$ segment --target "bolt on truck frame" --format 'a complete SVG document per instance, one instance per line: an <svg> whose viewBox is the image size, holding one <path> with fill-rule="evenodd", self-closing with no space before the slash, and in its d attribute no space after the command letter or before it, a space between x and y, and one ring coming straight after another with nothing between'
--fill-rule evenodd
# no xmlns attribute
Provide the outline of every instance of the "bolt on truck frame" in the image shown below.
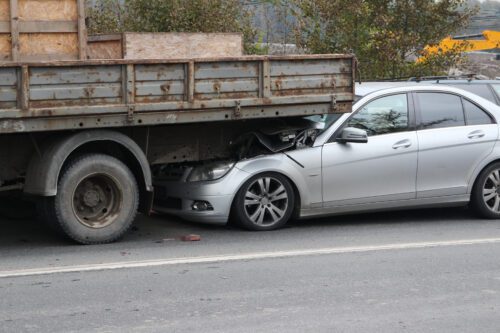
<svg viewBox="0 0 500 333"><path fill-rule="evenodd" d="M355 58L351 55L308 55L304 56L222 58L197 60L160 60L134 61L124 60L24 63L0 63L0 192L4 195L16 190L37 201L39 216L55 229L77 242L85 244L105 243L117 240L128 230L138 210L149 213L154 194L151 166L175 162L209 160L221 154L230 141L248 125L259 126L259 119L350 112L354 96Z"/></svg>

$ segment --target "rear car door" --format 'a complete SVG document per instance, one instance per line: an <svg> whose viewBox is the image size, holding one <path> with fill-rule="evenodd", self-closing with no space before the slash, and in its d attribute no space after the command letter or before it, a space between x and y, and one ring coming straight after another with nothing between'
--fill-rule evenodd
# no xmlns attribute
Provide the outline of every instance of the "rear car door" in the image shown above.
<svg viewBox="0 0 500 333"><path fill-rule="evenodd" d="M417 180L417 198L423 198L466 194L471 175L480 162L491 153L498 135L498 126L487 112L471 101L457 94L438 92L418 92L414 94L417 107L418 137L419 146Z"/></svg>

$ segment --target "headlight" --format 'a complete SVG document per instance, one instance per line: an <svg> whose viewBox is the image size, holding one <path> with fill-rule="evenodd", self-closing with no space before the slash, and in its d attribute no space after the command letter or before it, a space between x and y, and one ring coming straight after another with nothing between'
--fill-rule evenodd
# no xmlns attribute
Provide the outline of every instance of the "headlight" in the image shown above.
<svg viewBox="0 0 500 333"><path fill-rule="evenodd" d="M222 162L215 162L211 163L201 166L195 167L191 172L187 180L189 182L203 181L214 180L219 179L225 176L231 169L235 163L231 162L224 161Z"/></svg>

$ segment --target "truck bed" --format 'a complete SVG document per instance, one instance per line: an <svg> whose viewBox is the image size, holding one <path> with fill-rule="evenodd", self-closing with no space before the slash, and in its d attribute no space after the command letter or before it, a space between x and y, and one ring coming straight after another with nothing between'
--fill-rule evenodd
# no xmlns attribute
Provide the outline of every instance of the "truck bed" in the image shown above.
<svg viewBox="0 0 500 333"><path fill-rule="evenodd" d="M0 133L15 133L78 129L169 124L310 115L315 114L350 112L354 98L355 58L351 55L307 55L303 56L219 58L215 59L175 60L120 60L0 64Z"/></svg>

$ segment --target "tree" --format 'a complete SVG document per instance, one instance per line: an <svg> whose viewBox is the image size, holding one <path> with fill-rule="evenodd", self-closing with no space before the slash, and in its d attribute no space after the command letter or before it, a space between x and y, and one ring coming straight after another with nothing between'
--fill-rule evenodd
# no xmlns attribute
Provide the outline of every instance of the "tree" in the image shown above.
<svg viewBox="0 0 500 333"><path fill-rule="evenodd" d="M240 1L236 0L127 0L123 1L117 0L99 0L93 5L89 3L88 10L88 28L90 33L135 32L239 32L243 33L246 51L252 53L254 49L254 44L256 32L251 23L251 17Z"/></svg>
<svg viewBox="0 0 500 333"><path fill-rule="evenodd" d="M459 52L435 55L431 61L418 63L414 61L421 53L426 45L438 43L442 39L465 26L476 9L467 6L466 0L358 0L291 0L296 8L296 16L300 18L296 34L298 42L313 53L338 53L353 52L358 57L363 78L371 79L390 78L435 74L460 60Z"/></svg>

